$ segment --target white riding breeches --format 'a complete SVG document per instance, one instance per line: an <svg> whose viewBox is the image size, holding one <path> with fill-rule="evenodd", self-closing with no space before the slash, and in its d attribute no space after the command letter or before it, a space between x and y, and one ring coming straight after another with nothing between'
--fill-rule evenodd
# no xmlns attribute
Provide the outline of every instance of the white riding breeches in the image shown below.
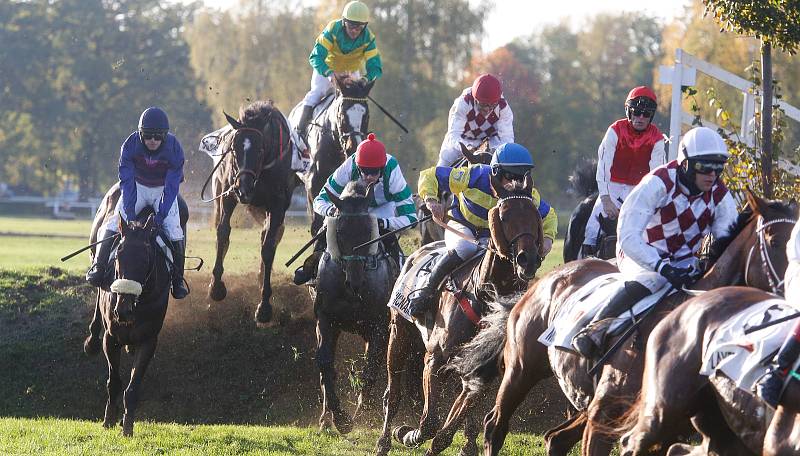
<svg viewBox="0 0 800 456"><path fill-rule="evenodd" d="M607 218L608 216L604 210L600 195L598 196L593 207L592 212L586 224L584 239L584 244L596 246L601 229L598 216L601 214ZM625 199L635 186L613 182L608 183L609 192L609 196L619 210ZM614 233L605 233L609 235Z"/></svg>
<svg viewBox="0 0 800 456"><path fill-rule="evenodd" d="M305 96L302 102L304 106L316 106L324 97L332 85L333 75L327 77L320 74L313 69L310 82L310 89ZM353 78L356 79L360 78L360 72L347 73Z"/></svg>
<svg viewBox="0 0 800 456"><path fill-rule="evenodd" d="M785 279L784 285L785 297L786 302L796 308L800 309L800 262L793 261L789 261L784 277Z"/></svg>
<svg viewBox="0 0 800 456"><path fill-rule="evenodd" d="M136 196L135 211L137 214L143 209L148 206L152 207L157 214L164 188L163 186L153 187L149 187L136 183ZM184 234L180 224L180 220L177 199L176 198L169 210L163 224L163 229L172 241L184 240ZM127 221L127 217L124 211L122 197L120 196L115 209L106 222L103 228L108 232L118 232L119 222L119 214L122 214L123 219ZM98 240L108 236L99 237L103 233L98 233Z"/></svg>
<svg viewBox="0 0 800 456"><path fill-rule="evenodd" d="M662 288L668 282L666 278L659 273L641 266L629 257L623 255L618 261L618 268L623 275L625 281L635 281L648 288L651 292L655 292ZM677 262L670 262L669 264L675 267L685 268L690 267L697 269L697 259L693 256Z"/></svg>
<svg viewBox="0 0 800 456"><path fill-rule="evenodd" d="M456 252L460 259L465 260L473 256L478 251L479 247L448 230L444 231L444 240L448 249ZM469 238L475 240L475 236L470 228L454 220L450 220L447 224L450 227ZM481 237L476 240L482 245L488 245L488 237Z"/></svg>

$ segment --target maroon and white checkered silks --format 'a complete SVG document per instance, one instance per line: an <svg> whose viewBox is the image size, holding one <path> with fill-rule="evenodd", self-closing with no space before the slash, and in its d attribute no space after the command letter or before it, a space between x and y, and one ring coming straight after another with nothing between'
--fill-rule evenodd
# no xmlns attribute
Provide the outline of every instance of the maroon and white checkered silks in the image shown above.
<svg viewBox="0 0 800 456"><path fill-rule="evenodd" d="M481 140L485 138L489 138L498 134L495 125L499 120L502 110L506 108L507 103L502 97L495 109L486 116L481 115L476 108L476 102L471 94L464 95L464 101L472 107L466 116L467 121L464 126L461 136L465 139L476 140Z"/></svg>
<svg viewBox="0 0 800 456"><path fill-rule="evenodd" d="M717 181L710 191L696 196L690 196L683 192L676 183L678 162L674 161L664 166L656 169L653 173L656 177L660 178L666 187L669 201L656 212L648 224L645 232L647 243L657 249L661 258L668 258L673 261L679 261L693 255L699 247L703 237L710 232L716 207L728 192L721 180Z"/></svg>

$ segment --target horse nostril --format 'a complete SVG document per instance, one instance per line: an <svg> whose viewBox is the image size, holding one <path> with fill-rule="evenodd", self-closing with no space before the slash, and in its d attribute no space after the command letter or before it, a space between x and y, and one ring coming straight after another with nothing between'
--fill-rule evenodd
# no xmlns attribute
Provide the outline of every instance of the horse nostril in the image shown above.
<svg viewBox="0 0 800 456"><path fill-rule="evenodd" d="M525 252L521 252L517 254L517 263L521 265L526 265L527 263L527 256Z"/></svg>

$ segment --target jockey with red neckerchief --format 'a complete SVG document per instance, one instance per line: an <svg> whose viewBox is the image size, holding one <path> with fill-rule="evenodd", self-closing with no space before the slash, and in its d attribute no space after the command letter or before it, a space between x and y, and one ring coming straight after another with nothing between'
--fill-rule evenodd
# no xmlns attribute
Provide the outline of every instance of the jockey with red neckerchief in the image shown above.
<svg viewBox="0 0 800 456"><path fill-rule="evenodd" d="M481 74L474 82L472 86L465 89L459 97L455 99L449 112L448 123L448 130L441 145L439 159L437 166L445 166L450 167L463 157L460 146L460 142L472 148L479 146L484 140L488 139L490 148L496 148L501 144L514 142L513 121L513 112L502 94L502 84L498 78L490 74Z"/></svg>
<svg viewBox="0 0 800 456"><path fill-rule="evenodd" d="M617 120L608 129L598 149L598 161L596 177L599 194L585 228L582 257L594 255L597 248L597 240L601 229L598 217L601 213L605 218L616 219L619 213L619 209L627 196L646 174L665 163L666 156L663 134L652 122L657 108L656 94L649 87L641 86L630 90L625 102L625 118Z"/></svg>
<svg viewBox="0 0 800 456"><path fill-rule="evenodd" d="M691 130L683 137L679 146L678 159L650 171L630 193L620 209L617 254L619 269L626 280L624 286L594 318L591 324L573 338L572 344L578 353L590 358L596 355L604 346L607 328L613 320L641 300L669 283L678 290L693 283L696 278L697 261L695 254L700 247L702 239L710 232L717 238L726 237L738 216L736 204L731 194L719 178L730 155L723 139L718 133L708 127L699 127Z"/></svg>
<svg viewBox="0 0 800 456"><path fill-rule="evenodd" d="M774 408L777 408L786 381L790 378L800 380L800 372L792 370L800 354L800 318L798 318L776 356L776 361L770 368L769 372L757 383L757 395ZM800 310L800 222L796 222L787 245L787 258L789 262L784 276L785 298L787 302Z"/></svg>

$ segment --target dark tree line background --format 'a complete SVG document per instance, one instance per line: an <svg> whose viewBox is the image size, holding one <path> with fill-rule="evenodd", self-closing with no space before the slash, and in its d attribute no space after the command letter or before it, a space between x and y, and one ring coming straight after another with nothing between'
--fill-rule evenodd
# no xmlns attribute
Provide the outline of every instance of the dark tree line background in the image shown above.
<svg viewBox="0 0 800 456"><path fill-rule="evenodd" d="M212 162L196 150L201 135L223 125L223 110L233 114L248 101L270 98L286 115L308 89L311 70L306 59L317 34L330 19L339 15L344 1L322 0L314 8L302 8L290 0L242 0L228 12L207 8L198 2L187 4L150 0L11 0L0 4L0 180L25 193L53 195L70 183L78 186L82 197L100 196L115 180L120 143L135 128L139 113L150 104L164 106L187 155L187 181L182 192L194 200ZM672 61L677 46L740 75L759 55L758 41L721 33L712 19L702 17L703 4L698 0L688 7L684 16L667 25L643 14L598 15L575 27L559 23L523 33L523 38L484 54L480 49L487 14L465 0L377 0L368 2L384 65L384 75L371 94L412 130L407 136L373 106L370 126L400 160L408 180L414 185L420 169L435 163L452 101L480 72L490 71L502 77L506 96L514 110L516 139L532 151L537 167L534 177L544 197L563 210L571 209L575 200L565 192L568 176L579 159L593 157L608 125L623 115L624 96L635 85L652 85L659 64ZM783 98L796 106L800 92L797 84L800 65L787 54L775 53L773 65L776 79L782 80ZM667 132L670 87L656 85L661 100L656 124ZM784 144L783 155L794 159L796 145ZM735 109L738 95L721 93L728 98Z"/></svg>

